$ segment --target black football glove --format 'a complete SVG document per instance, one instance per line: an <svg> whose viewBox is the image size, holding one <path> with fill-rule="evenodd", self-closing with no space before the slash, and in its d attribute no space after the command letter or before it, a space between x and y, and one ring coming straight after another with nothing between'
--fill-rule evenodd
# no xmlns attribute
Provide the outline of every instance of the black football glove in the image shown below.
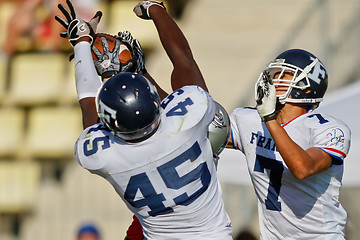
<svg viewBox="0 0 360 240"><path fill-rule="evenodd" d="M67 19L64 19L59 16L55 16L55 19L63 26L68 30L59 34L61 37L69 39L70 44L74 47L78 39L84 36L90 37L90 44L92 43L98 24L102 16L102 12L98 11L95 15L89 22L85 22L79 15L77 11L74 7L70 0L66 0L69 10L65 8L62 4L59 4L58 7L65 17Z"/></svg>
<svg viewBox="0 0 360 240"><path fill-rule="evenodd" d="M133 38L133 37L129 31L123 31L125 32L120 32L118 33L118 37L123 43L127 45L130 50L131 51L135 67L134 71L137 73L143 74L147 73L147 71L145 67L145 56L142 48L138 40Z"/></svg>

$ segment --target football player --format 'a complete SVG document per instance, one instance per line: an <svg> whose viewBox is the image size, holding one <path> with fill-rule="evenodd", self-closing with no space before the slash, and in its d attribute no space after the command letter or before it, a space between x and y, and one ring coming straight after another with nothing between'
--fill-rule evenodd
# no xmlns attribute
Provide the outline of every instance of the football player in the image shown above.
<svg viewBox="0 0 360 240"><path fill-rule="evenodd" d="M231 122L231 142L234 148L239 150L245 154L249 173L258 199L258 208L261 239L344 239L344 231L347 215L338 199L342 180L344 159L349 151L350 143L350 130L343 122L330 116L314 111L322 100L328 85L328 75L324 65L317 57L307 51L299 49L291 49L282 53L271 62L261 74L255 86L257 108L236 108L230 116Z"/></svg>
<svg viewBox="0 0 360 240"><path fill-rule="evenodd" d="M158 93L151 80L140 74L121 72L108 79L102 85L92 61L90 45L102 13L97 13L93 19L88 22L84 22L68 0L69 12L63 5L59 6L67 20L56 17L68 31L62 35L70 39L75 55L75 72L76 86L80 105L83 115L83 124L85 129L76 143L75 154L80 165L91 172L105 178L113 187L129 208L140 221L146 239L231 239L231 223L225 210L214 162L212 147L208 137L208 129L216 114L216 104L208 93L201 73L193 57L187 41L181 31L168 14L164 6L157 2L145 1L136 6L134 11L140 17L153 20L158 31L161 42L174 67L171 76L173 92L161 101ZM101 123L96 123L98 115ZM197 86L188 86L191 82Z"/></svg>

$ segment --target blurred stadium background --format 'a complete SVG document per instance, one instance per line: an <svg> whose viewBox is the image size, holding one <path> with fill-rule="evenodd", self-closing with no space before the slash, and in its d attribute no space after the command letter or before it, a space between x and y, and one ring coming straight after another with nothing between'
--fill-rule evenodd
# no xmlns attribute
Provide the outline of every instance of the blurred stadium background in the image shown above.
<svg viewBox="0 0 360 240"><path fill-rule="evenodd" d="M105 240L123 239L126 230L132 219L132 215L107 182L100 178L92 175L78 166L73 155L73 146L82 129L80 111L77 102L74 81L73 62L67 61L72 50L66 41L61 42L56 49L52 47L46 30L44 34L21 36L16 43L16 53L10 57L4 51L0 50L0 159L0 240L65 240L75 239L77 229L82 223L91 222L98 226ZM238 106L253 106L253 86L260 72L270 60L287 48L303 48L313 53L321 59L329 71L329 93L360 80L360 48L360 2L356 0L308 0L296 1L274 0L225 0L166 0L165 4L186 35L213 97L224 105L230 114ZM171 65L158 39L156 31L151 21L143 21L133 14L132 9L140 1L128 0L100 0L91 6L93 11L100 9L104 14L99 31L115 34L119 31L128 30L141 42L146 54L147 69L167 91L171 91L169 80ZM235 183L221 178L225 202L233 224L234 236L242 230L247 229L258 235L256 200L250 182ZM343 187L340 198L349 215L346 231L347 239L357 239L360 234L360 209L358 204L360 179L357 184ZM0 3L0 49L5 48L7 32L12 30L7 23L17 8L16 1L2 1ZM36 9L36 17L42 20L51 15L48 9L51 0ZM224 158L219 164L219 168L226 164ZM245 169L238 169L241 174Z"/></svg>

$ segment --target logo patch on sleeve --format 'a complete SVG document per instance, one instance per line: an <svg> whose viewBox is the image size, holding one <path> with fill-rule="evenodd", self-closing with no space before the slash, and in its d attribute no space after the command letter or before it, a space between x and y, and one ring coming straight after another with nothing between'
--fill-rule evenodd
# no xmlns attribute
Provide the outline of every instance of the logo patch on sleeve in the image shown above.
<svg viewBox="0 0 360 240"><path fill-rule="evenodd" d="M343 147L344 143L345 140L343 131L342 130L338 128L333 128L335 129L331 129L326 135L328 141L326 145L327 147L332 146Z"/></svg>

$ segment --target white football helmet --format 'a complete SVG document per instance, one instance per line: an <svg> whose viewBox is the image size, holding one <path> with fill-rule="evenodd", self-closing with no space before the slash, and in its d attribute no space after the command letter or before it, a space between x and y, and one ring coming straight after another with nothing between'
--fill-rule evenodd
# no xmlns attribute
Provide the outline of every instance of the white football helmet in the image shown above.
<svg viewBox="0 0 360 240"><path fill-rule="evenodd" d="M216 106L215 115L213 121L209 124L208 129L208 137L211 143L213 154L215 164L217 165L217 160L219 159L219 155L223 150L227 144L229 140L230 136L230 129L231 129L229 116L228 115L226 111L219 103L215 101Z"/></svg>

